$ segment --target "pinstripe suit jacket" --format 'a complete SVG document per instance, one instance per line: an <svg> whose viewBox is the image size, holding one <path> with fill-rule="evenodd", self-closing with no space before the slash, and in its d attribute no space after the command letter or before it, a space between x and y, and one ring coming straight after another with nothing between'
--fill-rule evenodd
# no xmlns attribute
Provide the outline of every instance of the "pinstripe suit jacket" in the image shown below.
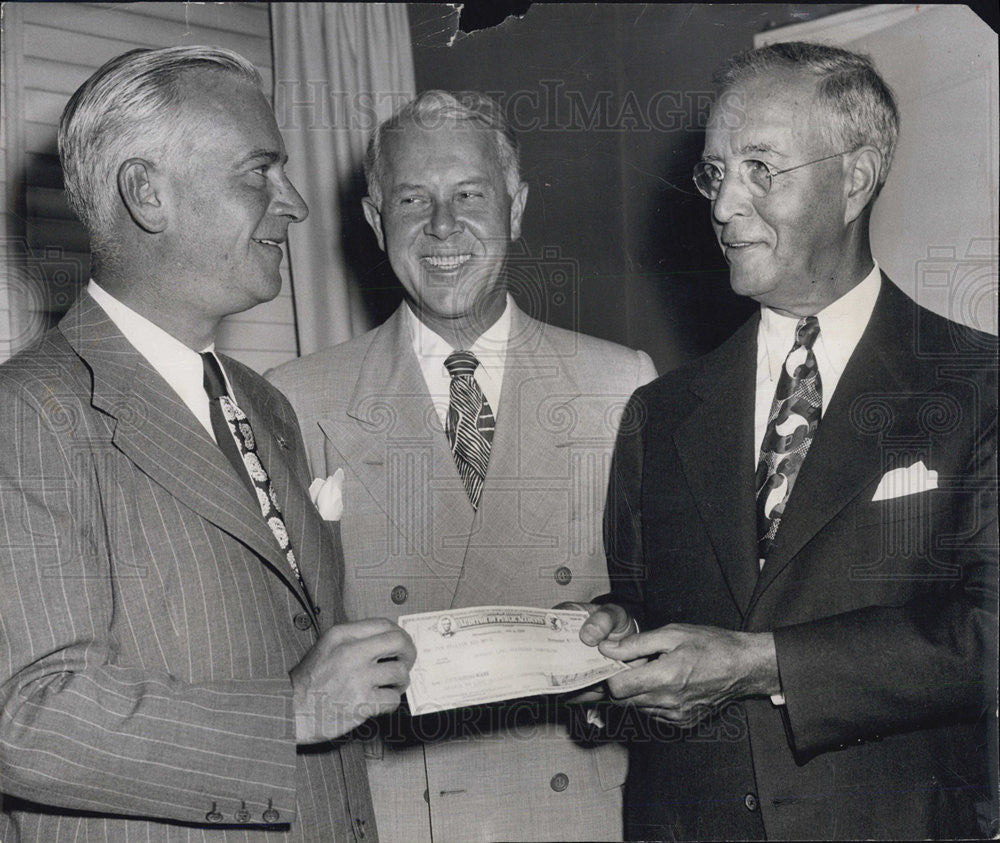
<svg viewBox="0 0 1000 843"><path fill-rule="evenodd" d="M412 346L402 307L383 325L354 340L282 366L269 376L290 398L302 423L311 466L317 476L345 468L343 535L346 559L345 602L350 616L386 616L482 604L549 606L563 600L587 600L608 582L600 527L610 458L620 410L633 390L656 375L646 354L540 323L514 308L491 455L480 508L474 513L459 477ZM522 705L386 724L380 739L369 743L369 771L380 834L388 840L621 839L620 805L625 761L620 745L585 747L571 739L564 714L551 701L538 698Z"/></svg>
<svg viewBox="0 0 1000 843"><path fill-rule="evenodd" d="M322 614L313 616L254 501L217 447L177 395L125 339L92 298L85 294L39 345L0 366L0 689L0 790L4 795L1 840L248 839L354 840L361 820L368 840L377 839L359 742L344 740L303 751L295 746L289 673L327 625L342 621L340 541L322 522L308 498L306 461L294 414L283 396L235 360L224 360L238 401L251 421L309 589ZM260 824L268 808L291 826L264 831Z"/></svg>

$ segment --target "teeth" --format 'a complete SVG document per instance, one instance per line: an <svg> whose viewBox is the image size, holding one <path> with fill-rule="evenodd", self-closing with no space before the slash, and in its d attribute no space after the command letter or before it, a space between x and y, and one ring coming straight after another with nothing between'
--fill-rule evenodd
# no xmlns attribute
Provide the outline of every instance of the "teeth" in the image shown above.
<svg viewBox="0 0 1000 843"><path fill-rule="evenodd" d="M273 240L261 238L255 238L255 242L258 242L263 244L268 245L279 247L282 245L280 242Z"/></svg>
<svg viewBox="0 0 1000 843"><path fill-rule="evenodd" d="M430 255L425 257L424 260L436 269L454 269L464 264L471 258L471 254L462 254L458 255Z"/></svg>

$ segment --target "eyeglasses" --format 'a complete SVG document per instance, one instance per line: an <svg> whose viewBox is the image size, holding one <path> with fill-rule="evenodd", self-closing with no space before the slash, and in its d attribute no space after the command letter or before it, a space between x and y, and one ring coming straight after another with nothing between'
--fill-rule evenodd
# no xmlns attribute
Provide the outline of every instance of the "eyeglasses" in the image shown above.
<svg viewBox="0 0 1000 843"><path fill-rule="evenodd" d="M740 162L737 172L742 182L754 197L761 198L767 195L770 191L774 177L817 163L828 160L853 151L846 150L781 170L774 170L767 164L757 159L747 159ZM695 165L693 173L693 180L700 193L711 201L715 201L719 193L726 174L725 169L715 162L702 160Z"/></svg>

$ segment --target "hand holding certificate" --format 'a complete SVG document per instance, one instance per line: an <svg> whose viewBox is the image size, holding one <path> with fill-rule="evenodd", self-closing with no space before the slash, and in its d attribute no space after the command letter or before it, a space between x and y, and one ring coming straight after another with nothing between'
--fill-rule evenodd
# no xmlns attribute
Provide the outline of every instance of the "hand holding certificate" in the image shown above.
<svg viewBox="0 0 1000 843"><path fill-rule="evenodd" d="M410 684L406 694L411 713L415 715L541 694L560 693L581 689L602 681L626 668L626 664L605 657L596 648L587 646L579 640L578 633L588 614L584 611L513 607L482 606L401 616L397 622L414 640L418 657L410 673Z"/></svg>

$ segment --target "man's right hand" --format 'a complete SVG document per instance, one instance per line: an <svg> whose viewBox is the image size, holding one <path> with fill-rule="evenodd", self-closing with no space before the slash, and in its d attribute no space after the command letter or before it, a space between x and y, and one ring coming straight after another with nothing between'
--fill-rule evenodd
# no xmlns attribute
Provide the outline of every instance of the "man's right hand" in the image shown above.
<svg viewBox="0 0 1000 843"><path fill-rule="evenodd" d="M582 609L591 613L580 628L579 635L581 641L589 646L596 646L603 640L618 641L639 631L635 622L628 612L620 606L611 603L600 605L585 603L573 603L572 607ZM570 604L561 604L559 608L570 608Z"/></svg>
<svg viewBox="0 0 1000 843"><path fill-rule="evenodd" d="M389 620L376 618L338 625L328 629L299 663L290 672L293 687L296 739L298 743L310 743L337 738L374 716L395 710L409 682L409 671L416 659L416 650L408 634Z"/></svg>
<svg viewBox="0 0 1000 843"><path fill-rule="evenodd" d="M627 611L616 604L599 605L591 603L568 601L557 604L554 608L561 610L580 610L588 612L589 616L584 622L579 632L580 640L589 646L596 646L603 640L618 641L636 632L637 626ZM596 702L607 698L604 682L567 696L567 702L576 703Z"/></svg>

